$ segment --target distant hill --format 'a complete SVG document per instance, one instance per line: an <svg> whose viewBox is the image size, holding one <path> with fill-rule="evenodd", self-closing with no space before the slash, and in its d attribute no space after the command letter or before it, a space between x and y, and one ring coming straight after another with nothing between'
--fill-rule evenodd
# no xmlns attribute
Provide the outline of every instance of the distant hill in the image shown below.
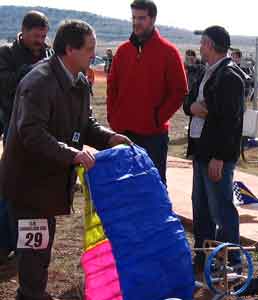
<svg viewBox="0 0 258 300"><path fill-rule="evenodd" d="M0 39L11 40L16 36L16 34L20 29L21 20L26 12L32 9L36 9L45 13L48 17L50 21L51 27L49 35L52 39L60 21L66 18L73 18L85 20L95 28L98 39L105 42L117 42L126 40L130 34L131 30L131 23L127 21L104 17L95 14L70 10L65 10L42 7L33 7L7 6L0 6ZM176 44L185 45L198 45L200 37L194 35L192 31L166 26L158 26L161 33L163 35ZM255 43L255 37L232 36L232 45L239 47L254 47Z"/></svg>

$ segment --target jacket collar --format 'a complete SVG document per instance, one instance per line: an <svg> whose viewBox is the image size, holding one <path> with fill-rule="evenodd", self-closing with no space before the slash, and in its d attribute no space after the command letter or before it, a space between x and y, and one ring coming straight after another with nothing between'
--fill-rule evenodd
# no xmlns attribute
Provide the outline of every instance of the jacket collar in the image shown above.
<svg viewBox="0 0 258 300"><path fill-rule="evenodd" d="M152 32L147 40L143 41L139 41L138 37L133 33L131 35L129 39L132 44L138 49L141 48L155 40L160 38L160 35L157 29L154 28L153 32Z"/></svg>
<svg viewBox="0 0 258 300"><path fill-rule="evenodd" d="M57 56L57 55L54 54L50 59L49 61L51 68L55 74L59 83L64 91L68 91L73 87L73 83L66 73L65 72Z"/></svg>
<svg viewBox="0 0 258 300"><path fill-rule="evenodd" d="M63 66L62 66L60 61L57 55L54 54L50 59L49 61L51 68L55 74L59 83L64 91L68 91L67 92L73 88L84 89L86 88L90 90L89 84L86 78L83 73L80 72L75 80L71 80L71 79L65 71Z"/></svg>
<svg viewBox="0 0 258 300"><path fill-rule="evenodd" d="M220 71L226 67L226 68L230 68L234 70L242 79L242 80L246 80L248 79L248 75L240 69L238 65L232 61L233 60L229 57L227 57L220 63L216 69L212 74L209 80L212 80Z"/></svg>

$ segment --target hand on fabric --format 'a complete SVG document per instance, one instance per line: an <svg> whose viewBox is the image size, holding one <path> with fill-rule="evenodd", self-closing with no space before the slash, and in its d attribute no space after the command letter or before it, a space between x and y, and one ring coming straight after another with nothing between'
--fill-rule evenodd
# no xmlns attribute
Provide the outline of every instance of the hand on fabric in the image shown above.
<svg viewBox="0 0 258 300"><path fill-rule="evenodd" d="M75 157L74 156L73 164L76 165L81 165L86 169L84 170L89 170L91 168L95 165L95 158L93 154L86 150L82 151L78 151Z"/></svg>
<svg viewBox="0 0 258 300"><path fill-rule="evenodd" d="M121 144L123 144L132 145L133 143L129 138L123 135L119 134L115 134L110 137L109 142L108 142L111 147Z"/></svg>
<svg viewBox="0 0 258 300"><path fill-rule="evenodd" d="M211 159L208 165L208 175L211 180L215 182L219 182L217 181L221 180L222 176L224 162L221 160L217 160L213 158L214 159Z"/></svg>
<svg viewBox="0 0 258 300"><path fill-rule="evenodd" d="M206 105L204 101L200 101L202 102L195 102L191 105L190 109L192 114L195 116L202 118L206 118L207 114L208 116L208 111Z"/></svg>

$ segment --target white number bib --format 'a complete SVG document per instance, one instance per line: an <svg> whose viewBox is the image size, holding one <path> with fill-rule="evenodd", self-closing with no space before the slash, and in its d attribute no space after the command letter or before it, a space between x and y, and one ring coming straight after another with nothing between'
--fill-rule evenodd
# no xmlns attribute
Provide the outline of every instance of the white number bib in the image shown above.
<svg viewBox="0 0 258 300"><path fill-rule="evenodd" d="M18 237L17 248L20 249L33 249L40 250L45 249L48 247L49 239L49 234L48 223L47 219L21 219L23 220L18 220Z"/></svg>

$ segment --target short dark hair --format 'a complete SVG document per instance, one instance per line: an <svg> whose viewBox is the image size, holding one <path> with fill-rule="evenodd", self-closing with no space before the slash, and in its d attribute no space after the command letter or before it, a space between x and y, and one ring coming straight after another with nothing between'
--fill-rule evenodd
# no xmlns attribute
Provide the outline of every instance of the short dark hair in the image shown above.
<svg viewBox="0 0 258 300"><path fill-rule="evenodd" d="M153 1L149 0L134 0L131 4L131 9L136 9L147 10L148 12L148 16L156 18L157 14L157 7L155 3Z"/></svg>
<svg viewBox="0 0 258 300"><path fill-rule="evenodd" d="M207 36L213 43L213 47L216 52L219 53L227 53L227 52L230 47L231 42L230 40L230 36L227 30L223 27L216 25L215 26L211 26L205 29L202 34L204 35L202 36Z"/></svg>
<svg viewBox="0 0 258 300"><path fill-rule="evenodd" d="M53 44L53 48L56 54L59 55L65 55L66 47L69 46L75 49L80 49L84 44L85 40L85 36L88 36L94 34L94 31L92 27L87 23L83 21L79 20L64 20L60 25L57 31Z"/></svg>
<svg viewBox="0 0 258 300"><path fill-rule="evenodd" d="M242 57L242 53L240 49L234 49L233 51L232 49L232 54L237 55L240 59Z"/></svg>
<svg viewBox="0 0 258 300"><path fill-rule="evenodd" d="M48 19L44 13L34 10L30 11L24 16L22 23L22 28L26 28L28 30L32 30L30 29L38 27L43 28L49 28L49 23Z"/></svg>
<svg viewBox="0 0 258 300"><path fill-rule="evenodd" d="M185 51L185 55L190 56L196 57L196 52L192 49L188 49Z"/></svg>

